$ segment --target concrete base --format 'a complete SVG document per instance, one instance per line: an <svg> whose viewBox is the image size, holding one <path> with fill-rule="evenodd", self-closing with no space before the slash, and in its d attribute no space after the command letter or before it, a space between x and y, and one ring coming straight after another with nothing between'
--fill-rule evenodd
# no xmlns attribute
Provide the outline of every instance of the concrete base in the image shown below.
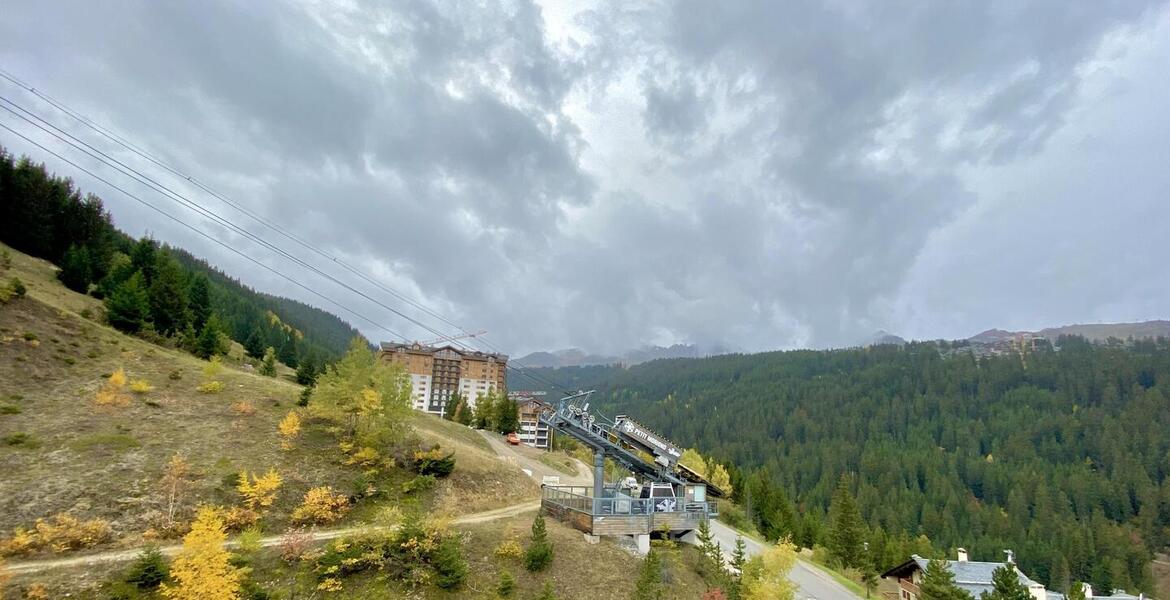
<svg viewBox="0 0 1170 600"><path fill-rule="evenodd" d="M583 534L584 539L587 543L597 545L600 541L600 536L593 535L587 534Z"/></svg>
<svg viewBox="0 0 1170 600"><path fill-rule="evenodd" d="M694 545L698 545L697 535L694 530L690 530L677 535L674 539L683 543Z"/></svg>
<svg viewBox="0 0 1170 600"><path fill-rule="evenodd" d="M650 538L649 534L640 534L632 536L635 540L638 554L645 556L650 550Z"/></svg>

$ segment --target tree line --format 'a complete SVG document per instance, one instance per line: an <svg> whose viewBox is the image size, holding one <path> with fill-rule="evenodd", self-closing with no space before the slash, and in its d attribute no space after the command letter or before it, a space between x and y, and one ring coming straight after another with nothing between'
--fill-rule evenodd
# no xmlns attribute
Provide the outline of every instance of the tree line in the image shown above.
<svg viewBox="0 0 1170 600"><path fill-rule="evenodd" d="M321 365L342 355L358 332L335 315L293 300L257 292L183 250L162 245L148 237L136 239L118 230L99 197L79 191L70 179L52 175L42 166L24 157L18 159L0 147L0 240L16 249L60 266L59 278L68 288L104 300L107 322L122 331L180 347L205 358L225 351L225 342L238 340L254 358L261 359L270 346L279 360L295 369L303 363L302 379L320 370Z"/></svg>
<svg viewBox="0 0 1170 600"><path fill-rule="evenodd" d="M1170 342L1163 339L1094 344L1078 337L1063 337L1040 350L978 358L943 341L827 351L793 351L654 361L629 368L597 367L573 372L575 387L599 389L598 405L607 413L629 413L670 438L728 465L736 498L768 538L789 537L802 546L836 546L837 560L859 569L881 571L916 553L925 556L950 555L956 547L966 547L976 559L1000 560L1004 549L1014 549L1021 569L1053 590L1067 590L1071 581L1089 582L1098 590L1151 591L1150 559L1170 542ZM856 507L859 522L846 526L851 542L842 548L833 499L847 496ZM541 376L556 381L564 370L542 370Z"/></svg>

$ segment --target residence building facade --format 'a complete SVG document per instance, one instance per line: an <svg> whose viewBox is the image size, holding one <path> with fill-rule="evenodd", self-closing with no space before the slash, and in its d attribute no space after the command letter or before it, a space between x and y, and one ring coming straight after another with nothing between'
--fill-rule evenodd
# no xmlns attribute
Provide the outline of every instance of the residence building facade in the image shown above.
<svg viewBox="0 0 1170 600"><path fill-rule="evenodd" d="M410 376L412 407L418 410L439 415L443 414L448 401L457 393L468 402L468 408L473 407L479 398L497 391L506 391L506 368L508 356L502 354L481 352L457 348L451 345L437 346L424 345L417 342L407 343L383 342L380 346L379 359L385 361L402 365Z"/></svg>
<svg viewBox="0 0 1170 600"><path fill-rule="evenodd" d="M993 572L1009 563L1014 564L1014 557L1011 551L1007 551L1007 562L993 562L971 561L966 550L959 547L955 561L946 561L946 567L954 576L954 584L978 599L986 592L990 593L993 588ZM929 559L913 554L910 559L882 574L883 578L896 581L898 588L897 600L920 600L922 579L929 563ZM1047 590L1043 584L1033 580L1017 568L1016 572L1020 581L1029 591L1034 600L1064 600L1065 596L1059 592ZM1115 590L1109 595L1094 594L1092 587L1085 584L1086 600L1148 600L1143 596L1134 596L1126 593L1122 590Z"/></svg>

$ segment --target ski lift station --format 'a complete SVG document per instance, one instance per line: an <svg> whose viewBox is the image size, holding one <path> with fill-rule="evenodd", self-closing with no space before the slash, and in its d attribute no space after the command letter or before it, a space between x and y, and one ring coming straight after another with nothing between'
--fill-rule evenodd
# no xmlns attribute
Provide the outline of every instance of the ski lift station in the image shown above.
<svg viewBox="0 0 1170 600"><path fill-rule="evenodd" d="M701 521L717 515L717 502L711 497L721 497L724 492L678 462L682 454L680 447L624 415L617 416L611 421L589 410L590 391L567 396L556 404L547 406L540 416L541 422L583 443L594 452L593 487L549 485L542 486L542 509L548 514L587 534L598 536L631 536L636 540L639 553L648 553L651 533L660 533L675 538L684 536L697 529ZM604 482L604 460L609 458L634 474L618 482Z"/></svg>

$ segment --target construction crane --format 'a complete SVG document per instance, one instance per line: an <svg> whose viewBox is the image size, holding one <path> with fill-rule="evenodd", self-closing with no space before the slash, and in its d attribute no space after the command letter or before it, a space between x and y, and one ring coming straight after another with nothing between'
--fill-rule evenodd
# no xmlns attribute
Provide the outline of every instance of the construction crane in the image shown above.
<svg viewBox="0 0 1170 600"><path fill-rule="evenodd" d="M416 342L421 345L426 346L432 346L443 343L455 341L463 339L474 338L486 334L487 330L480 330L475 332L465 332L461 334L441 337L423 342Z"/></svg>

